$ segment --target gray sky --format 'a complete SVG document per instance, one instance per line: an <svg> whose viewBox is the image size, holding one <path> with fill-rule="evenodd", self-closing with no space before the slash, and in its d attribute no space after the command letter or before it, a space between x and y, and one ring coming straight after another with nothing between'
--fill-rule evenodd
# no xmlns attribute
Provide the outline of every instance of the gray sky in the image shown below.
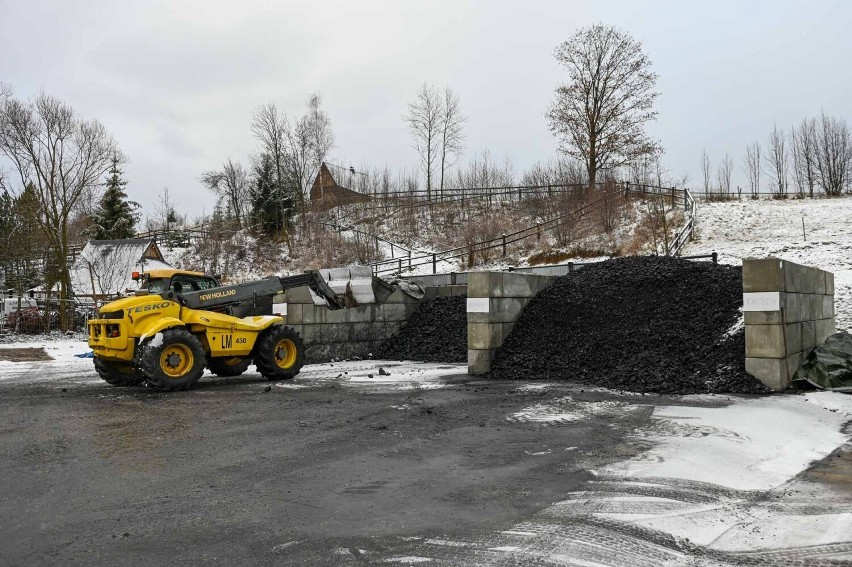
<svg viewBox="0 0 852 567"><path fill-rule="evenodd" d="M675 176L690 173L690 185L700 186L699 158L704 147L715 164L727 151L735 158L735 184L746 184L740 165L746 144L758 139L764 144L774 122L788 128L805 116L824 112L852 119L852 1L693 2L589 1L518 2L408 1L240 2L0 0L0 81L12 84L18 97L27 98L42 90L65 101L86 117L98 119L112 132L130 161L126 166L127 192L148 211L166 186L189 217L212 210L214 199L197 181L201 172L219 167L226 158L246 162L256 146L249 129L253 109L272 100L291 115L301 115L307 94L320 91L337 140L330 162L415 169L417 159L402 117L421 83L452 87L459 95L468 117L466 159L487 147L495 158L510 155L518 173L536 161L555 156L557 144L542 116L564 74L553 58L553 48L580 27L598 22L619 26L641 41L659 76L658 120L650 128L666 149L665 162Z"/></svg>

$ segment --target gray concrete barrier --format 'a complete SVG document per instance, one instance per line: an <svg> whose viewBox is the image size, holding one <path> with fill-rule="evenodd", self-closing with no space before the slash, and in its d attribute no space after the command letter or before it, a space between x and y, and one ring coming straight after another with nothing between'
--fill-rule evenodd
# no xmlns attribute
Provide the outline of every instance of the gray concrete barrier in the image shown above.
<svg viewBox="0 0 852 567"><path fill-rule="evenodd" d="M368 358L382 342L398 333L402 325L417 309L421 301L452 295L466 294L466 286L444 286L440 287L427 287L425 297L419 301L397 289L380 302L330 311L325 305L316 305L308 287L302 287L289 290L284 294L286 324L301 334L305 348L307 363L327 362L335 359Z"/></svg>
<svg viewBox="0 0 852 567"><path fill-rule="evenodd" d="M746 371L770 388L777 391L786 389L796 371L812 348L820 344L835 331L834 288L834 275L830 272L774 258L748 259L743 261L744 316L746 348Z"/></svg>
<svg viewBox="0 0 852 567"><path fill-rule="evenodd" d="M554 281L555 277L503 272L469 272L468 277L468 301L467 309L468 331L468 372L472 375L486 374L490 370L494 352L501 346L529 301Z"/></svg>

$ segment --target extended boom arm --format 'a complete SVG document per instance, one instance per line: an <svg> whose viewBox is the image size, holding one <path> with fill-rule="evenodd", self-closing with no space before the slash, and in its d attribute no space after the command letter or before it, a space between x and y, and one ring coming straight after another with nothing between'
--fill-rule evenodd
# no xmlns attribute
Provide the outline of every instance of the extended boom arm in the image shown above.
<svg viewBox="0 0 852 567"><path fill-rule="evenodd" d="M303 286L307 286L326 300L330 309L340 309L342 305L337 296L322 277L318 271L312 270L298 275L281 277L273 276L259 280L209 289L178 294L171 291L161 294L164 299L173 300L177 298L187 307L194 309L221 309L263 297L271 297L282 291Z"/></svg>

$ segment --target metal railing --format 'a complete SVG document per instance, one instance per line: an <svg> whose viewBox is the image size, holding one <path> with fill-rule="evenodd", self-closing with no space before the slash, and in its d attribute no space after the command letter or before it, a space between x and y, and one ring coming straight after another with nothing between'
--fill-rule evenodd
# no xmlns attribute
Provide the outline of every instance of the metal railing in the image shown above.
<svg viewBox="0 0 852 567"><path fill-rule="evenodd" d="M619 185L617 193L599 198L583 205L569 212L511 233L504 234L497 238L480 241L441 251L403 258L383 260L372 264L374 274L404 271L431 264L433 274L437 273L437 263L471 256L499 248L505 257L507 248L511 244L534 237L540 239L543 232L558 228L567 220L574 220L599 207L612 204L613 200L622 200L632 195L642 197L653 195L669 198L672 206L683 205L689 217L687 224L678 236L684 234L691 238L694 230L694 221L695 203L688 191L684 189L668 188L626 182ZM668 251L678 253L684 244L680 244L676 249L672 248Z"/></svg>

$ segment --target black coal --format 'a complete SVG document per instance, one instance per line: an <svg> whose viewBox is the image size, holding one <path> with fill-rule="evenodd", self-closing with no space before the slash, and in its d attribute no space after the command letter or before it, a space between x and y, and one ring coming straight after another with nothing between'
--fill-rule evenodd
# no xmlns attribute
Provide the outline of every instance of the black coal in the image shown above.
<svg viewBox="0 0 852 567"><path fill-rule="evenodd" d="M384 342L375 353L376 358L390 360L409 360L431 362L463 363L467 361L467 340L466 295L456 295L422 302L418 308L403 325L398 334Z"/></svg>
<svg viewBox="0 0 852 567"><path fill-rule="evenodd" d="M590 265L558 280L530 302L495 356L491 377L501 379L538 379L575 381L613 389L671 394L715 392L760 393L768 391L761 383L744 372L744 330L726 334L741 318L742 290L741 268L662 257L627 257Z"/></svg>

